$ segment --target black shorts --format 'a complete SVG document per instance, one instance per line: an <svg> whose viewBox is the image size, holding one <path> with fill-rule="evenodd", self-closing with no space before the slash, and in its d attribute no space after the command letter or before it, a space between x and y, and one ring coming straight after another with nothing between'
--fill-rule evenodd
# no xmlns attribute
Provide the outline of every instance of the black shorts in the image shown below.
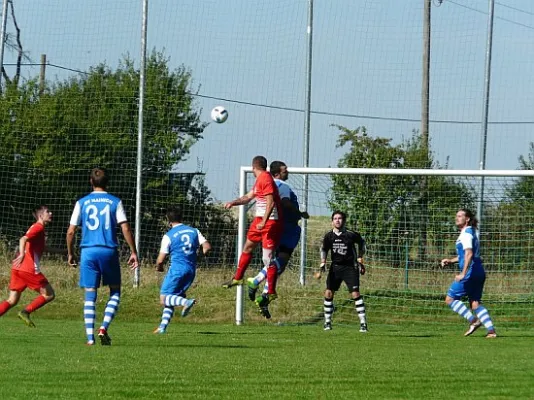
<svg viewBox="0 0 534 400"><path fill-rule="evenodd" d="M359 281L360 276L359 269L354 266L346 266L332 265L328 272L326 284L326 288L334 292L338 291L340 287L342 282L345 282L350 293L355 292L359 292Z"/></svg>

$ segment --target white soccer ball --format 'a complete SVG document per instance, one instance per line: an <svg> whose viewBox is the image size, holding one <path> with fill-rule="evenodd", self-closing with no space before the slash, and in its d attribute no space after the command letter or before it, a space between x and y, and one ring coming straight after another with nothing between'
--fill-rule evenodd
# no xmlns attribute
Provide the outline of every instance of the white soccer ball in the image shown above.
<svg viewBox="0 0 534 400"><path fill-rule="evenodd" d="M224 123L228 118L228 111L222 106L216 106L211 112L211 116L212 120L218 123Z"/></svg>

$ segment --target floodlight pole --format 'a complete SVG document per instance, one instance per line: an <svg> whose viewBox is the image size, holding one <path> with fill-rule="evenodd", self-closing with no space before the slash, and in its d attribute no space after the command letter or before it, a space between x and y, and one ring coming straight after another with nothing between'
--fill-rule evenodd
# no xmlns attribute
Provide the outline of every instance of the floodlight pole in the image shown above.
<svg viewBox="0 0 534 400"><path fill-rule="evenodd" d="M143 127L145 88L146 55L147 29L148 0L142 0L142 24L141 47L140 75L139 88L138 115L138 134L137 157L136 193L135 216L135 241L137 250L140 257L141 223L142 214L141 211L142 187L142 171L143 149L143 140L144 132ZM139 287L140 279L140 266L135 270L134 281L134 288Z"/></svg>
<svg viewBox="0 0 534 400"><path fill-rule="evenodd" d="M3 67L3 63L5 46L6 30L7 20L7 16L8 0L3 0L2 13L2 19L0 31L0 41L1 39L0 46L0 93L1 91L1 87L2 75L1 71Z"/></svg>
<svg viewBox="0 0 534 400"><path fill-rule="evenodd" d="M304 130L304 143L303 166L308 168L309 164L310 132L311 108L312 67L313 13L313 0L308 0L308 15L307 34L308 40L306 74L306 96ZM300 270L300 284L305 286L305 276L307 260L307 219L302 219L301 245ZM308 211L308 192L309 188L308 175L303 175L303 186L302 207L304 211Z"/></svg>
<svg viewBox="0 0 534 400"><path fill-rule="evenodd" d="M494 0L489 0L488 26L486 48L485 71L483 106L482 129L481 136L479 169L483 171L486 167L487 137L490 94L491 72L491 67L494 15ZM483 175L480 180L479 194L477 212L477 218L481 225L482 224L482 220L484 201L484 190L485 180Z"/></svg>

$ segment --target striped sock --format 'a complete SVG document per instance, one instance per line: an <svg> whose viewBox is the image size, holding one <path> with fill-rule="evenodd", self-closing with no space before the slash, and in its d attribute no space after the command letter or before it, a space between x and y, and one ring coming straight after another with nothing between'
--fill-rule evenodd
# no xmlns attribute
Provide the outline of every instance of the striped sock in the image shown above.
<svg viewBox="0 0 534 400"><path fill-rule="evenodd" d="M168 307L164 307L162 315L161 324L160 322L159 328L160 330L165 331L174 313L174 308L175 307L172 306Z"/></svg>
<svg viewBox="0 0 534 400"><path fill-rule="evenodd" d="M265 266L254 278L254 284L257 286L266 279L267 275L267 269Z"/></svg>
<svg viewBox="0 0 534 400"><path fill-rule="evenodd" d="M355 299L355 308L358 314L359 319L361 324L366 324L366 320L365 307L363 299L361 295Z"/></svg>
<svg viewBox="0 0 534 400"><path fill-rule="evenodd" d="M494 326L487 309L481 305L479 307L474 310L474 311L478 318L489 332L494 332Z"/></svg>
<svg viewBox="0 0 534 400"><path fill-rule="evenodd" d="M7 312L11 307L11 304L7 301L2 301L4 302L0 303L0 316L1 316Z"/></svg>
<svg viewBox="0 0 534 400"><path fill-rule="evenodd" d="M329 298L325 298L323 303L324 307L324 313L325 323L331 323L332 315L334 311L334 309L333 298L327 299Z"/></svg>
<svg viewBox="0 0 534 400"><path fill-rule="evenodd" d="M87 291L86 289L85 293L84 312L84 317L85 329L88 342L94 342L95 338L94 335L94 330L95 312L96 308L95 304L97 296L97 291Z"/></svg>
<svg viewBox="0 0 534 400"><path fill-rule="evenodd" d="M110 289L110 297L108 301L104 312L104 316L101 328L107 330L111 322L114 318L118 310L119 305L120 301L120 289Z"/></svg>
<svg viewBox="0 0 534 400"><path fill-rule="evenodd" d="M468 323L473 323L475 320L475 318L469 310L462 302L458 300L455 300L449 304L449 307L455 312L470 322Z"/></svg>
<svg viewBox="0 0 534 400"><path fill-rule="evenodd" d="M186 304L187 298L181 297L183 296L173 295L167 295L165 298L165 306L170 307L179 306L183 306Z"/></svg>

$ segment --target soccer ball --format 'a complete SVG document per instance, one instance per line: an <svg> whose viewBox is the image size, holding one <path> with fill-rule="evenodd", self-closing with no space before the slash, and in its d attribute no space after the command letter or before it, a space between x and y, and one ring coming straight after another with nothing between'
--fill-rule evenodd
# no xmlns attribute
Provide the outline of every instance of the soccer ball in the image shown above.
<svg viewBox="0 0 534 400"><path fill-rule="evenodd" d="M224 123L228 118L228 111L222 106L216 106L211 112L211 116L212 120L218 123Z"/></svg>

